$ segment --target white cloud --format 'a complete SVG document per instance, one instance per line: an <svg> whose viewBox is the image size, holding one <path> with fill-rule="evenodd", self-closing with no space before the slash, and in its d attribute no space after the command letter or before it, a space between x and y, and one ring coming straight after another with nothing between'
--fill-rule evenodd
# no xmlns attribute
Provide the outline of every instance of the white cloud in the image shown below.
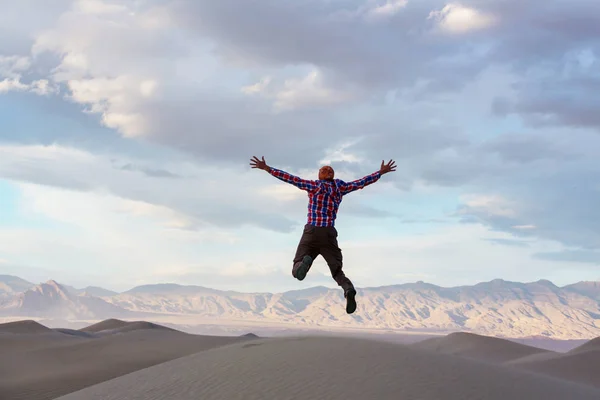
<svg viewBox="0 0 600 400"><path fill-rule="evenodd" d="M291 185L283 185L278 182L273 184L262 188L259 192L265 196L277 202L284 201L282 202L294 201L307 198L306 192L302 191L295 187Z"/></svg>
<svg viewBox="0 0 600 400"><path fill-rule="evenodd" d="M276 179L263 172L259 173L255 170L240 172L238 168L224 168L220 166L197 166L175 156L159 168L146 160L118 155L95 155L85 151L59 146L0 146L0 176L7 179L86 191L105 193L128 199L170 208L187 217L195 226L210 225L228 228L249 225L286 232L294 222L289 217L289 205L271 202L267 211L263 205L272 199L261 189L275 183ZM245 194L240 199L240 192Z"/></svg>
<svg viewBox="0 0 600 400"><path fill-rule="evenodd" d="M8 78L13 79L19 79L22 73L30 68L31 64L31 60L27 57L12 55L14 56L10 56L0 55L0 77Z"/></svg>
<svg viewBox="0 0 600 400"><path fill-rule="evenodd" d="M413 233L400 234L383 231L371 240L367 235L355 240L345 240L345 232L341 231L338 240L343 251L346 274L363 286L377 286L385 284L384 276L389 277L389 285L423 280L443 286L467 284L499 278L518 281L533 281L543 278L556 280L557 284L565 281L561 274L564 270L555 266L550 262L530 258L536 252L562 248L560 244L550 241L541 241L531 242L529 247L520 247L499 245L487 239L515 240L513 236L497 232L492 232L479 225L452 224L438 227L421 234ZM320 264L318 269L326 272L326 265ZM593 272L590 266L589 273Z"/></svg>
<svg viewBox="0 0 600 400"><path fill-rule="evenodd" d="M50 84L48 80L43 79L33 81L29 84L23 83L18 79L6 79L0 81L0 93L6 93L12 91L25 91L32 92L38 95L43 96L51 94L58 92L58 88Z"/></svg>
<svg viewBox="0 0 600 400"><path fill-rule="evenodd" d="M308 107L317 106L326 106L339 104L353 99L351 95L325 86L321 72L315 69L302 79L290 79L285 81L282 89L274 95L275 99L274 105L277 110L286 111Z"/></svg>
<svg viewBox="0 0 600 400"><path fill-rule="evenodd" d="M169 208L121 198L107 193L79 192L32 184L17 184L21 197L19 203L20 213L30 220L50 221L53 233L49 237L43 229L0 227L0 252L11 255L12 259L23 260L23 264L44 267L51 269L61 265L77 275L76 267L86 265L98 272L103 270L106 275L119 274L115 278L122 279L141 274L147 269L158 268L162 265L191 263L201 259L216 265L219 255L209 250L234 246L237 240L236 233L213 227L204 229L182 230L189 227L190 221L184 216Z"/></svg>
<svg viewBox="0 0 600 400"><path fill-rule="evenodd" d="M348 149L360 143L361 139L355 139L353 140L347 141L338 146L326 150L326 156L320 160L319 159L319 164L331 164L336 162L340 162L359 163L365 161L362 157L356 155L349 151Z"/></svg>
<svg viewBox="0 0 600 400"><path fill-rule="evenodd" d="M293 78L287 79L281 84L276 84L272 77L265 77L255 84L244 86L241 88L241 92L247 95L260 95L266 98L273 100L273 107L276 112L288 112L301 109L316 107L324 107L341 104L354 98L350 93L327 87L322 74L318 69L312 69L307 75L302 78Z"/></svg>
<svg viewBox="0 0 600 400"><path fill-rule="evenodd" d="M462 198L465 205L475 212L491 216L510 217L516 217L517 215L516 204L500 196L494 195L466 195Z"/></svg>
<svg viewBox="0 0 600 400"><path fill-rule="evenodd" d="M0 176L7 176L7 165L21 172L24 166L41 165L42 169L67 172L83 171L82 177L95 177L91 185L98 188L88 192L66 190L33 184L18 184L21 194L20 211L29 220L50 221L51 237L43 227L0 228L0 253L21 264L51 269L59 268L76 276L78 268L106 274L106 282L119 286L166 281L233 289L278 291L298 288L298 283L291 278L289 270L300 232L298 228L290 235L249 228L198 224L197 219L170 207L122 197L107 191L110 187L104 179L109 175L118 181L128 177L124 184L143 191L152 186L158 192L177 196L190 195L189 187L203 187L211 183L182 184L187 189L178 193L174 186L158 184L133 171L102 170L102 158L85 152L56 146L15 147L0 153ZM372 227L361 222L359 229L353 230L348 222L338 224L340 246L343 250L345 271L358 286L376 286L406 280L428 277L428 281L448 286L500 277L517 280L547 278L554 271L570 267L569 263L547 269L551 261L529 259L533 252L561 251L561 246L551 242L538 241L525 248L500 246L481 239L511 239L510 235L490 232L480 225L450 225L426 232L399 234L395 223L380 223ZM282 182L278 187L266 178L263 186L251 181L248 187L254 187L260 199L255 206L289 211L291 202L297 206L298 218L303 218L306 205L305 193ZM319 257L302 287L319 284L335 287L324 259ZM505 202L495 197L477 196L468 200L472 207L481 207L505 215ZM223 188L223 180L219 179L214 184ZM234 194L225 191L224 196L229 197ZM203 204L191 199L199 208ZM250 189L243 189L243 193L251 194ZM235 184L239 198L240 189ZM262 277L269 282L259 282Z"/></svg>
<svg viewBox="0 0 600 400"><path fill-rule="evenodd" d="M384 4L378 5L373 6L367 13L368 17L377 19L381 18L390 17L396 14L408 4L408 0L386 0Z"/></svg>
<svg viewBox="0 0 600 400"><path fill-rule="evenodd" d="M68 80L68 86L71 92L70 98L79 103L90 105L89 112L101 114L103 123L108 127L113 128L123 133L127 137L143 136L148 130L147 119L140 113L135 111L135 105L140 97L151 97L157 86L156 81L130 76L120 76L114 79L102 78L96 78L81 80Z"/></svg>
<svg viewBox="0 0 600 400"><path fill-rule="evenodd" d="M255 94L259 94L265 92L272 79L269 77L264 77L258 82L252 85L250 85L242 87L241 91L246 94L250 95Z"/></svg>
<svg viewBox="0 0 600 400"><path fill-rule="evenodd" d="M512 227L515 229L522 230L531 230L536 229L536 226L534 225L517 225Z"/></svg>
<svg viewBox="0 0 600 400"><path fill-rule="evenodd" d="M140 92L144 97L148 98L153 96L156 92L158 86L158 82L155 80L145 80L140 83Z"/></svg>
<svg viewBox="0 0 600 400"><path fill-rule="evenodd" d="M114 4L107 2L99 0L79 0L74 3L74 9L84 14L92 14L96 15L120 13L128 10L125 6Z"/></svg>
<svg viewBox="0 0 600 400"><path fill-rule="evenodd" d="M20 80L16 79L8 79L8 78L1 81L0 82L0 93L3 93L11 91L25 91L29 89L29 86L20 82Z"/></svg>
<svg viewBox="0 0 600 400"><path fill-rule="evenodd" d="M575 1L546 8L541 0L508 3L466 1L462 3L385 1L292 3L266 1L250 5L236 0L159 2L75 1L38 2L22 0L0 16L6 39L0 38L0 55L0 92L29 91L40 94L66 93L66 98L99 117L104 125L134 141L111 137L101 148L113 154L93 156L62 148L0 148L0 175L13 180L65 187L123 199L118 206L176 235L180 241L193 240L192 227L202 230L206 224L232 230L252 226L288 233L305 216L305 194L254 170L247 173L240 168L255 151L264 154L276 164L315 177L317 163L339 163L338 177L373 172L382 157L398 159L398 171L358 197L372 202L385 201L403 211L405 198L418 198L415 207L435 214L442 203L453 207L462 193L484 193L465 199L464 219L523 236L554 238L573 245L597 246L597 193L588 182L598 175L597 117L594 39L596 2ZM54 126L44 131L44 142L96 144L99 133L78 132ZM44 124L74 108L60 104L61 96L35 102L58 112L46 120L32 108L29 117ZM118 148L139 150L138 143L150 143L166 162L121 155ZM494 153L480 144L508 137L507 132L527 139L497 145ZM559 120L578 128L557 132L547 123ZM15 140L40 140L34 128ZM375 232L383 222L361 220L361 230L371 222ZM164 265L197 265L184 258ZM401 195L387 191L392 184L407 191ZM416 196L414 190L428 187L429 196ZM558 146L540 147L542 137ZM177 159L185 155L195 157L192 164ZM382 23L364 23L370 14ZM172 149L184 150L169 159ZM280 262L290 261L287 250ZM548 21L558 21L549 31ZM344 208L357 210L355 202Z"/></svg>
<svg viewBox="0 0 600 400"><path fill-rule="evenodd" d="M464 6L457 3L450 3L440 10L431 12L428 18L435 20L442 31L454 34L460 34L484 29L493 25L498 21L495 17L487 13L481 12L476 9Z"/></svg>
<svg viewBox="0 0 600 400"><path fill-rule="evenodd" d="M30 58L22 56L6 56L0 54L0 94L12 91L29 91L39 95L46 95L57 92L57 88L46 79L40 79L27 83L23 82L23 74L31 68L31 62Z"/></svg>
<svg viewBox="0 0 600 400"><path fill-rule="evenodd" d="M148 134L148 116L139 109L143 102L152 101L157 94L162 74L169 75L156 68L156 64L145 57L155 52L162 46L166 46L165 39L159 36L168 28L166 23L151 22L156 18L156 8L143 9L141 4L134 3L122 4L98 0L82 0L73 3L72 8L60 16L53 28L45 30L37 35L31 50L33 56L37 59L47 53L58 55L61 60L48 77L52 84L64 84L68 92L67 99L88 106L86 112L99 114L104 125L120 132L127 137L136 137Z"/></svg>

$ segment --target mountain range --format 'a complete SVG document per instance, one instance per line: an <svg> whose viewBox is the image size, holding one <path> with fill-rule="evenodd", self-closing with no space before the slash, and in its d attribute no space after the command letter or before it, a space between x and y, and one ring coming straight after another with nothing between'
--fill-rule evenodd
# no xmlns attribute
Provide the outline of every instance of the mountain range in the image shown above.
<svg viewBox="0 0 600 400"><path fill-rule="evenodd" d="M0 317L31 317L73 320L99 320L109 318L135 318L153 316L194 317L218 321L244 321L268 325L274 323L292 324L297 327L318 328L355 328L397 331L428 332L449 332L460 331L500 337L545 337L557 339L590 339L600 336L600 282L582 282L560 287L547 280L527 283L512 282L498 279L473 285L446 288L422 282L358 289L359 306L356 313L349 315L345 313L342 290L318 287L280 293L245 293L174 284L159 284L138 286L120 293L93 286L79 289L51 280L38 285L14 276L0 275Z"/></svg>

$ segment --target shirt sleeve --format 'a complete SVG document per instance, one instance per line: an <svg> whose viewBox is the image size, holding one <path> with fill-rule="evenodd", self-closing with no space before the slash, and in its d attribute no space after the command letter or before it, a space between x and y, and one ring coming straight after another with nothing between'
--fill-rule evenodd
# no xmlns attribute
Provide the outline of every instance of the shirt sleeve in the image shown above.
<svg viewBox="0 0 600 400"><path fill-rule="evenodd" d="M287 183L289 183L297 187L302 190L310 192L316 190L318 186L316 181L308 180L303 179L293 175L281 170L271 167L270 174L279 179Z"/></svg>
<svg viewBox="0 0 600 400"><path fill-rule="evenodd" d="M345 182L341 181L339 187L340 190L343 196L344 195L363 188L373 183L374 183L380 179L381 175L379 171L376 172L354 181L349 182Z"/></svg>

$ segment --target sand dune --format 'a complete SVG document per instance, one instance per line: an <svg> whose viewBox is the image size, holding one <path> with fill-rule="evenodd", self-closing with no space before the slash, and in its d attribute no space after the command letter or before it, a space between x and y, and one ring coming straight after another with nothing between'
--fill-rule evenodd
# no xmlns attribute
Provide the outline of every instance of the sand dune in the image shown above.
<svg viewBox="0 0 600 400"><path fill-rule="evenodd" d="M549 360L560 357L564 355L564 353L552 352L548 352L544 353L538 353L523 357L522 358L512 359L504 363L504 365L516 365L528 363L532 362L536 362Z"/></svg>
<svg viewBox="0 0 600 400"><path fill-rule="evenodd" d="M600 350L600 337L591 340L569 351L570 354L584 352L592 350Z"/></svg>
<svg viewBox="0 0 600 400"><path fill-rule="evenodd" d="M31 334L48 333L52 331L51 329L35 321L31 320L24 320L20 321L17 321L5 323L0 324L0 333L23 334Z"/></svg>
<svg viewBox="0 0 600 400"><path fill-rule="evenodd" d="M128 322L117 319L107 319L91 325L84 328L79 329L80 331L87 332L93 332L93 333L105 330L117 329L127 325Z"/></svg>
<svg viewBox="0 0 600 400"><path fill-rule="evenodd" d="M597 342L591 341L569 353L556 353L497 338L461 333L426 340L409 346L361 338L322 336L259 338L251 333L235 337L224 337L191 335L160 325L144 321L125 321L111 319L80 329L50 329L34 321L21 321L0 325L0 355L11 361L0 363L0 399L23 400L59 400L206 399L338 399L501 400L510 399L579 400L600 399L600 386L597 372L600 368L600 351L596 347Z"/></svg>
<svg viewBox="0 0 600 400"><path fill-rule="evenodd" d="M589 350L570 353L553 355L553 357L539 358L529 358L521 360L516 360L509 364L517 368L547 375L593 386L600 388L600 350Z"/></svg>
<svg viewBox="0 0 600 400"><path fill-rule="evenodd" d="M296 338L261 339L246 343L239 343L198 353L129 374L59 398L58 400L156 400L160 399L181 400L201 399L206 400L322 399L335 400L371 399L434 400L500 400L513 399L542 400L599 400L600 390L560 380L463 358L421 351L402 345L356 338L302 337Z"/></svg>
<svg viewBox="0 0 600 400"><path fill-rule="evenodd" d="M77 336L77 337L92 338L97 337L97 335L91 332L86 332L78 330L73 329L61 328L53 328L54 331L68 335Z"/></svg>
<svg viewBox="0 0 600 400"><path fill-rule="evenodd" d="M0 355L6 356L13 352L9 363L0 362L0 399L23 400L40 400L51 399L131 372L203 350L238 342L248 343L251 339L240 337L220 337L192 335L167 328L154 329L160 325L142 323L121 325L122 328L137 327L138 329L127 331L117 331L121 334L107 334L96 337L88 337L64 333L54 330L36 335L4 334L0 343ZM152 329L141 329L142 326L152 326Z"/></svg>
<svg viewBox="0 0 600 400"><path fill-rule="evenodd" d="M116 319L108 319L79 330L83 332L94 333L106 332L115 333L146 329L160 329L164 330L175 331L174 329L161 325L145 321L124 321Z"/></svg>
<svg viewBox="0 0 600 400"><path fill-rule="evenodd" d="M471 358L488 362L501 363L537 354L552 353L547 350L525 345L508 340L497 338L462 332L457 332L442 337L429 339L413 344L412 348L433 352Z"/></svg>
<svg viewBox="0 0 600 400"><path fill-rule="evenodd" d="M8 358L12 354L19 354L24 351L30 351L63 344L75 343L77 339L73 337L49 328L31 320L24 320L0 324L0 355Z"/></svg>

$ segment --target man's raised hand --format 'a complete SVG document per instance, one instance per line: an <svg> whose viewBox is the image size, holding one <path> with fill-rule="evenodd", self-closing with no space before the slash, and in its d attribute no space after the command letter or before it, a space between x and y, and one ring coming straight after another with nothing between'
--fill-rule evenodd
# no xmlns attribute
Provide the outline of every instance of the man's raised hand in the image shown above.
<svg viewBox="0 0 600 400"><path fill-rule="evenodd" d="M270 169L268 165L267 165L265 161L264 156L262 156L262 160L257 158L256 156L252 156L254 157L249 161L251 161L250 164L252 168L256 168L267 171Z"/></svg>
<svg viewBox="0 0 600 400"><path fill-rule="evenodd" d="M380 169L380 174L382 175L389 172L395 171L396 165L395 167L395 162L392 160L391 160L386 164L384 164L384 160L382 160L382 163Z"/></svg>

